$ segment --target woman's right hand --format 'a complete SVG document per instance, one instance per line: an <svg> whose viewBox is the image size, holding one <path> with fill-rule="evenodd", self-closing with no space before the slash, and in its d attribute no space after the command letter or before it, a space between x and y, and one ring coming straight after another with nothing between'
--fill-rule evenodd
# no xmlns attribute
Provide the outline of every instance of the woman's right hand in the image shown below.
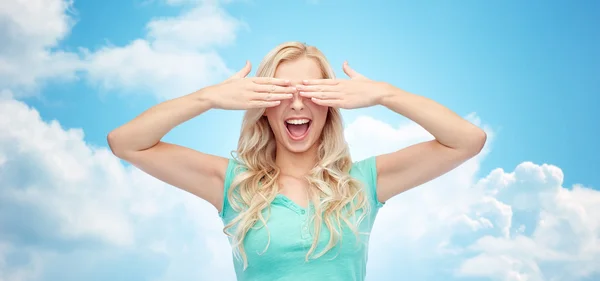
<svg viewBox="0 0 600 281"><path fill-rule="evenodd" d="M223 82L204 89L202 94L210 103L212 108L234 110L243 110L247 109L273 107L279 105L282 100L291 99L297 90L291 84L289 80L266 77L260 77L246 78L251 69L251 64L247 61L245 66L238 72Z"/></svg>

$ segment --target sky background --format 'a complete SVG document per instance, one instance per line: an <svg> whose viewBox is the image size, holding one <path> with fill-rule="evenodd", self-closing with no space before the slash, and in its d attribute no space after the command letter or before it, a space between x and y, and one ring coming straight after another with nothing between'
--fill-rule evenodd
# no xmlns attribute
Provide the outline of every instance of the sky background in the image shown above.
<svg viewBox="0 0 600 281"><path fill-rule="evenodd" d="M8 0L0 2L0 251L0 281L47 280L235 280L230 249L216 212L209 204L154 179L113 156L106 145L106 134L155 104L221 81L250 61L256 67L265 54L280 42L295 40L319 47L327 56L341 78L344 59L362 74L438 101L486 130L490 139L482 153L450 173L390 200L379 214L371 241L367 280L600 280L600 170L598 142L600 114L594 111L600 104L600 4L596 1L395 1L254 1L136 0L122 1ZM432 138L421 127L381 106L344 112L348 142L355 161ZM226 157L237 143L242 112L213 110L174 129L164 140Z"/></svg>

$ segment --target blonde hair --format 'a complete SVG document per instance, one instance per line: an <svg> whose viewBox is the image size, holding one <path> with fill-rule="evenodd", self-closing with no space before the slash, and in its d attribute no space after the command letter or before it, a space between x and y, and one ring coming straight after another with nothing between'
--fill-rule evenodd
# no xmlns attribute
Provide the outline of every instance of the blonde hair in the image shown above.
<svg viewBox="0 0 600 281"><path fill-rule="evenodd" d="M316 211L313 217L315 233L313 243L305 258L307 260L317 247L321 226L324 222L330 233L329 242L323 251L314 258L320 257L335 246L342 234L341 219L358 236L357 226L363 220L369 209L368 201L360 182L350 177L349 173L352 163L348 146L344 138L342 117L338 109L329 108L326 121L318 145L318 162L306 178L309 184L309 197ZM234 252L244 260L244 270L248 264L243 242L247 232L259 221L268 229L267 221L261 212L268 207L278 193L278 180L281 172L275 163L276 142L268 121L263 115L265 109L253 109L247 111L244 116L237 151L237 160L243 167L239 174L235 177L227 194L227 198L232 208L240 214L224 227L225 234L232 238ZM268 53L258 67L256 76L273 77L279 64L285 61L291 61L303 57L315 59L321 68L323 78L328 79L336 78L334 72L326 58L317 48L297 42L287 42L278 46ZM348 220L358 209L363 209L362 215L357 218L355 225ZM236 225L234 234L227 232ZM267 247L271 239L269 234Z"/></svg>

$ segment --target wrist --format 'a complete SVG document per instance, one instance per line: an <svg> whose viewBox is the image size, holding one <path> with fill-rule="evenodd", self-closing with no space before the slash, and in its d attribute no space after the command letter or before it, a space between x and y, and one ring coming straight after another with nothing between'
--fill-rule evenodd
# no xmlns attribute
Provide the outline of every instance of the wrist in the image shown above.
<svg viewBox="0 0 600 281"><path fill-rule="evenodd" d="M205 107L209 109L212 109L216 107L216 105L214 101L212 93L213 91L212 86L209 86L192 93L190 96L195 102L199 102L200 103Z"/></svg>
<svg viewBox="0 0 600 281"><path fill-rule="evenodd" d="M381 105L386 106L386 107L395 100L399 98L403 95L407 94L406 92L386 82L379 82L381 86L380 95L377 102Z"/></svg>

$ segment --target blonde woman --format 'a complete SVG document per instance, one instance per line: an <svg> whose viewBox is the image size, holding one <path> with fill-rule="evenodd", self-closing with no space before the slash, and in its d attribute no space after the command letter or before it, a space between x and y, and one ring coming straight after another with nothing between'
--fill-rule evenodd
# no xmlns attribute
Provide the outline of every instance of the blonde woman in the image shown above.
<svg viewBox="0 0 600 281"><path fill-rule="evenodd" d="M249 63L239 72L222 83L201 89L193 93L156 105L108 135L108 142L114 154L156 178L204 199L215 207L224 223L235 256L234 263L238 280L364 280L370 231L379 208L392 197L444 174L480 152L486 140L486 133L434 101L402 90L387 83L371 80L356 72L344 62L343 69L350 79L336 79L332 68L325 57L317 48L296 42L287 42L269 52L257 68L256 77L248 78L251 68ZM435 140L414 145L395 152L352 162L343 134L343 126L339 108L353 109L382 105L416 122L435 136ZM176 126L213 108L246 111L235 156L230 158L219 157L161 141L162 137Z"/></svg>

